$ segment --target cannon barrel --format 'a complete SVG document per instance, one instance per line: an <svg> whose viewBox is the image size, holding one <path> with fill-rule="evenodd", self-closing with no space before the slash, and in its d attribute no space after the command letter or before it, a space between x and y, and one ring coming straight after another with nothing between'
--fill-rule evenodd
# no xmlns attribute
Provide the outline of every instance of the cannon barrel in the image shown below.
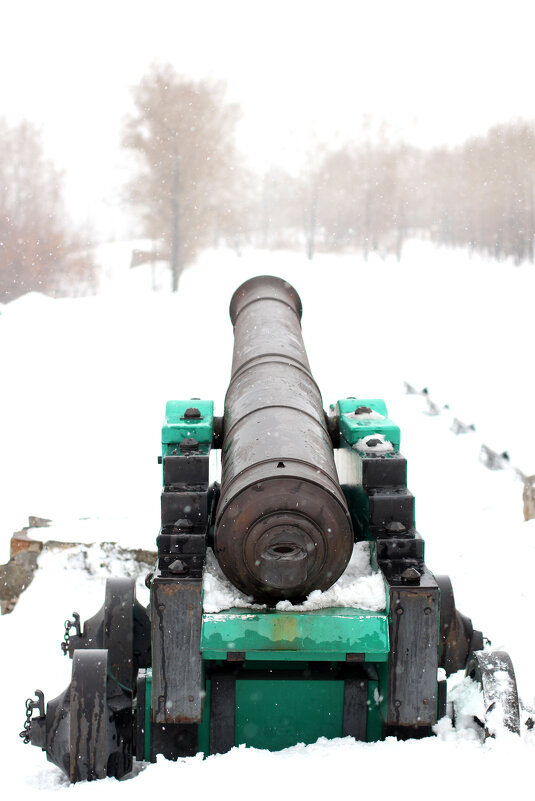
<svg viewBox="0 0 535 801"><path fill-rule="evenodd" d="M338 482L330 438L326 426L321 395L311 373L301 333L301 303L298 293L286 282L271 275L250 279L237 289L231 300L230 312L235 338L231 378L225 400L221 490L216 517L214 548L218 561L230 581L245 593L260 601L275 602L281 599L302 599L315 589L325 590L337 580L347 565L352 552L353 534L346 502Z"/></svg>

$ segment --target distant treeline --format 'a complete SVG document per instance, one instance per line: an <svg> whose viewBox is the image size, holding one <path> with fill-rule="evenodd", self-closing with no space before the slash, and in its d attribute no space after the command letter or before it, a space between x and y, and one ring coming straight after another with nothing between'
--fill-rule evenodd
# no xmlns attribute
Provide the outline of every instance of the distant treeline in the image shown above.
<svg viewBox="0 0 535 801"><path fill-rule="evenodd" d="M155 241L155 250L167 257L176 289L181 272L203 248L226 242L238 250L247 243L266 248L304 248L311 259L316 251L336 252L358 250L366 256L372 251L401 255L404 240L410 236L424 236L451 246L466 246L497 259L512 257L516 263L533 259L533 240L535 233L533 183L535 176L535 122L517 121L497 126L455 148L443 147L427 150L389 141L384 132L373 137L364 133L357 140L338 147L317 146L298 175L275 168L262 177L247 170L235 145L235 128L241 112L237 106L226 103L223 85L183 78L169 65L154 65L134 90L135 113L126 121L124 143L137 159L126 197L140 217L141 233Z"/></svg>
<svg viewBox="0 0 535 801"><path fill-rule="evenodd" d="M535 124L518 121L493 127L486 135L473 138L456 147L426 150L387 141L347 144L334 150L318 151L298 178L275 169L265 176L262 185L255 236L264 247L293 247L304 245L310 259L316 250L332 252L357 249L366 255L371 251L400 254L405 238L420 234L450 246L464 246L496 259L511 257L517 263L534 258L535 214Z"/></svg>
<svg viewBox="0 0 535 801"><path fill-rule="evenodd" d="M137 217L133 238L147 237L154 242L153 252L169 263L174 291L178 288L181 271L205 248L225 243L239 250L247 243L266 248L304 248L310 259L317 252L361 251L366 258L370 252L401 254L404 241L410 236L424 236L445 245L468 247L494 259L512 258L516 264L534 259L535 122L518 121L499 125L459 146L424 150L379 136L364 136L338 147L317 146L298 175L275 169L260 177L247 169L234 141L240 111L238 105L226 103L224 84L194 80L178 75L171 65L153 66L134 90L133 112L125 122L122 144L132 153L131 174L123 196ZM41 133L27 121L12 127L0 118L0 304L34 289L58 295L89 290L96 278L86 238L70 224L64 205L61 173L44 156Z"/></svg>

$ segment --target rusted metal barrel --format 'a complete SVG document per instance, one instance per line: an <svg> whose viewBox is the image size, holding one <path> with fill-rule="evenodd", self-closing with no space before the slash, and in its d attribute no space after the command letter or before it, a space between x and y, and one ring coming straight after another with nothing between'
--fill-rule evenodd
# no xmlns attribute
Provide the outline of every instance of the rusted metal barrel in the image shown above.
<svg viewBox="0 0 535 801"><path fill-rule="evenodd" d="M235 338L231 379L225 401L221 491L216 518L214 549L222 569L233 584L258 601L275 602L281 599L302 599L315 589L325 590L337 580L347 565L352 551L353 536L348 509L337 479L332 446L326 427L321 395L311 373L301 333L301 301L295 289L281 279L269 275L250 279L237 289L231 300L230 312Z"/></svg>

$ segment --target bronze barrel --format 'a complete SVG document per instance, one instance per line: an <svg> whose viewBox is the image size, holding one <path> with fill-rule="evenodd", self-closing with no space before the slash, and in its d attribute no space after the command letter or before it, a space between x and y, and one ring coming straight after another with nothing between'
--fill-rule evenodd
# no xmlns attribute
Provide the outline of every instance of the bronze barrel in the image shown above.
<svg viewBox="0 0 535 801"><path fill-rule="evenodd" d="M234 585L256 600L271 603L284 599L301 600L314 590L326 590L337 580L346 567L352 553L353 535L348 509L337 478L331 441L326 426L321 395L311 373L301 333L301 302L296 290L281 278L260 275L246 282L236 290L229 306L235 337L231 378L225 401L221 492L216 515L214 550L223 571Z"/></svg>

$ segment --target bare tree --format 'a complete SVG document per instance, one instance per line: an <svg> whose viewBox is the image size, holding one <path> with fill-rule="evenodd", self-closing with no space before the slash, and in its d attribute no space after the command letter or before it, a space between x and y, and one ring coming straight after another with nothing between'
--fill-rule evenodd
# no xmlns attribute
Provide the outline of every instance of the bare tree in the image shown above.
<svg viewBox="0 0 535 801"><path fill-rule="evenodd" d="M257 201L257 218L258 241L261 247L268 248L286 248L298 246L302 219L301 208L298 202L298 190L295 177L290 173L280 168L272 168L262 175Z"/></svg>
<svg viewBox="0 0 535 801"><path fill-rule="evenodd" d="M399 259L403 241L409 226L408 211L409 176L414 162L414 150L404 145L391 145L385 140L375 144L368 140L360 143L349 143L329 151L323 149L318 152L315 162L311 160L300 184L303 210L305 214L305 236L308 254L310 259L316 247L332 251L353 247L361 249L366 259L370 251L396 252Z"/></svg>
<svg viewBox="0 0 535 801"><path fill-rule="evenodd" d="M31 290L63 295L78 284L91 285L93 281L93 266L89 257L83 252L80 238L74 234L67 222L62 195L62 175L44 155L40 133L30 122L22 122L15 126L9 126L4 119L0 122L0 299L7 302Z"/></svg>
<svg viewBox="0 0 535 801"><path fill-rule="evenodd" d="M192 261L201 249L211 243L218 232L228 233L234 198L239 193L240 169L234 145L234 130L239 114L237 106L227 104L224 99L225 88L222 84L179 77L171 65L153 66L134 91L135 113L127 120L123 143L137 154L140 171L129 186L129 199L140 211L146 235L160 243L170 262L173 292L177 290L180 275L185 266Z"/></svg>

